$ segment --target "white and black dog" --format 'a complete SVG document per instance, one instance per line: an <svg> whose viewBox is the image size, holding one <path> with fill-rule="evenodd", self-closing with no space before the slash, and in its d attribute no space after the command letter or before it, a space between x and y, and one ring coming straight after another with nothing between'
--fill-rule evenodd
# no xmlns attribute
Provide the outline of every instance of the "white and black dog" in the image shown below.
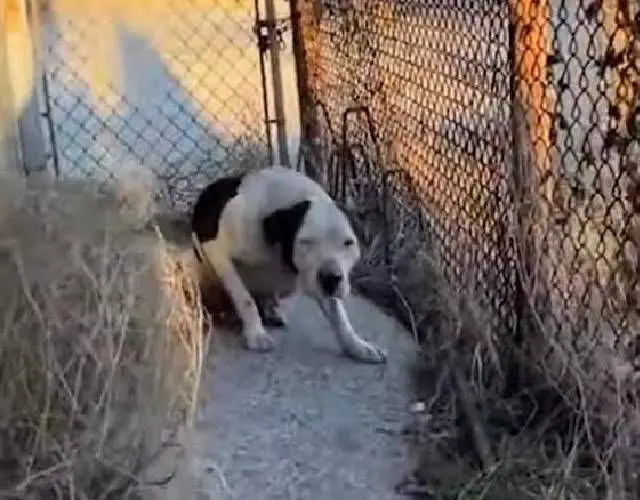
<svg viewBox="0 0 640 500"><path fill-rule="evenodd" d="M360 256L359 243L347 218L320 185L305 175L286 167L272 166L240 176L224 177L207 186L196 201L192 214L192 239L196 256L202 264L210 265L228 294L242 324L242 333L248 349L265 351L274 347L274 341L265 329L266 318L273 325L285 324L278 312L278 300L300 292L314 298L329 321L344 352L359 361L374 363L385 363L386 352L363 339L354 331L342 300L350 293L350 271ZM255 298L259 295L272 297L274 302L269 319L266 314L265 304Z"/></svg>

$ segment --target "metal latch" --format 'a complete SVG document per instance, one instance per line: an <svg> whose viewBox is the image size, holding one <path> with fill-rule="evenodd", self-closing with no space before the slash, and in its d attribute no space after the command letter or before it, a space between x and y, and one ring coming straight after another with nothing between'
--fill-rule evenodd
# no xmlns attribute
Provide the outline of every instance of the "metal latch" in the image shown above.
<svg viewBox="0 0 640 500"><path fill-rule="evenodd" d="M277 45L280 50L284 50L285 46L284 35L289 29L289 18L279 18L281 19L276 19L272 27L267 20L260 20L253 26L253 33L257 36L258 42L258 47L261 53L263 53L270 49L269 40L269 29L272 28L274 30L275 38Z"/></svg>

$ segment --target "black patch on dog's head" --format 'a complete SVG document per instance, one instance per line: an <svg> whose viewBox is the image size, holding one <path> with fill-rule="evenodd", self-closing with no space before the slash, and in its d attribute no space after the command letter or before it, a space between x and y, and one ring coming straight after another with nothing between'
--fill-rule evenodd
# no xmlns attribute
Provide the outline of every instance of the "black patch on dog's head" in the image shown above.
<svg viewBox="0 0 640 500"><path fill-rule="evenodd" d="M298 272L293 260L293 248L296 237L311 203L310 201L306 200L295 204L287 208L277 210L267 216L263 220L263 230L266 243L271 246L280 245L282 263L296 273Z"/></svg>
<svg viewBox="0 0 640 500"><path fill-rule="evenodd" d="M220 220L222 213L228 202L238 194L238 190L243 179L242 175L221 178L208 185L199 196L192 210L191 225L191 229L201 243L215 239L219 233Z"/></svg>

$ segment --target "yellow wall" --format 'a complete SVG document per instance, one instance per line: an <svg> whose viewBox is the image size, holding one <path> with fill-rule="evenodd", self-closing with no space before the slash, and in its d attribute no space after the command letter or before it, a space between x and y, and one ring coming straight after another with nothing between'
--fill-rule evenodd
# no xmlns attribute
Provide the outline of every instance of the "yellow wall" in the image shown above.
<svg viewBox="0 0 640 500"><path fill-rule="evenodd" d="M0 12L0 169L4 169L17 166L17 149L15 139L15 122L25 105L32 91L34 70L31 36L29 34L25 12L24 3L20 0L0 0L1 7Z"/></svg>

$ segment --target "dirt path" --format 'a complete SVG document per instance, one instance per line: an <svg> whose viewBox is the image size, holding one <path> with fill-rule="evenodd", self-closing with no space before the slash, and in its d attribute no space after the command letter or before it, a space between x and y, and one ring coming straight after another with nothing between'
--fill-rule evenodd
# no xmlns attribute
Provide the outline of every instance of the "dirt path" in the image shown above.
<svg viewBox="0 0 640 500"><path fill-rule="evenodd" d="M324 319L311 301L303 298L295 299L288 307L289 328L275 333L279 345L274 352L263 354L247 352L239 346L239 336L231 334L219 335L212 345L209 404L203 411L198 427L202 498L256 500L283 499L308 500L378 500L400 498L393 489L410 466L408 444L400 434L408 419L409 394L408 367L415 350L410 337L398 323L361 298L353 297L348 304L354 327L367 338L377 342L389 351L389 363L382 367L355 363L341 355Z"/></svg>

